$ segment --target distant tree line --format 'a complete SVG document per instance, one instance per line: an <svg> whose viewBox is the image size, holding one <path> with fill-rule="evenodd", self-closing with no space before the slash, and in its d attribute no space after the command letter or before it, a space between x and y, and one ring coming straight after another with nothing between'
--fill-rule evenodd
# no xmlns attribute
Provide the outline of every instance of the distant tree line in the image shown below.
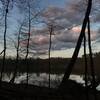
<svg viewBox="0 0 100 100"><path fill-rule="evenodd" d="M27 58L29 73L49 73L48 66L49 68L49 59L44 59L36 58L38 59L29 58L28 60ZM51 73L62 74L65 72L66 68L67 64L68 65L71 58L51 58ZM84 56L81 57L83 58L78 58L76 61L75 66L72 71L72 74L84 74L85 67L84 69L85 63ZM8 58L6 58L5 63L5 68L4 72L11 73L15 70L16 63L16 59ZM93 58L94 63L94 67L96 71L96 74L99 75L100 71L100 66L99 68L100 63L99 58L100 60L100 53L96 53L92 55L96 55ZM28 72L27 71L27 66L24 59L19 59L17 72L22 73ZM89 67L90 64L90 60L88 56L88 53L87 56L87 63ZM3 61L1 57L0 59L0 70L1 72L2 61ZM88 72L89 75L91 73L89 72ZM88 70L90 71L90 69Z"/></svg>
<svg viewBox="0 0 100 100"><path fill-rule="evenodd" d="M31 59L27 59L29 72L30 73L36 72L37 74L39 72L40 73L44 72L49 73L48 67L49 65L49 59L41 59L37 58L39 59L35 59L31 58L33 59L29 58ZM65 66L63 65L68 64L69 60L69 58L64 58L66 59L62 58L51 58L51 73L63 73L65 68ZM16 64L16 59L7 58L5 61L5 68L4 72L8 72L9 73L14 72ZM19 61L17 65L18 65L17 73L18 72L23 73L27 72L27 66L24 59L19 59ZM2 62L4 60L0 59L0 70L1 72L1 68Z"/></svg>

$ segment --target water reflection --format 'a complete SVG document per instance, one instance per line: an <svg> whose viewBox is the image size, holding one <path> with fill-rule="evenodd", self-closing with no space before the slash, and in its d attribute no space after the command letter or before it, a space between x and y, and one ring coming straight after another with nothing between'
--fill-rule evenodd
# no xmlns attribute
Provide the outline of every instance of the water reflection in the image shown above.
<svg viewBox="0 0 100 100"><path fill-rule="evenodd" d="M32 84L40 86L44 86L48 87L49 81L48 77L49 79L49 75L46 73L32 73L30 74L29 75L29 84ZM58 87L63 77L63 74L51 74L50 77L51 77L50 82L50 87L56 88L57 87ZM24 73L17 73L17 75L15 79L15 83L19 84L20 83L26 83L26 75L28 74ZM79 83L83 84L83 87L85 85L84 76L82 75L70 75L70 79L73 80L74 80ZM12 73L6 73L4 74L3 75L3 81L8 81L9 82L13 75ZM100 90L100 83L96 88L99 92ZM90 85L90 80L89 83Z"/></svg>
<svg viewBox="0 0 100 100"><path fill-rule="evenodd" d="M49 82L49 81L48 77L49 79L49 74L45 73L33 73L29 74L29 84L32 84L42 86L48 86ZM63 75L64 74L51 74L50 77L51 77L50 82L50 86L53 87L57 87L60 83L62 79ZM20 83L26 83L26 75L28 74L25 73L21 74L23 73L18 73L15 80L15 83L19 84ZM70 75L70 79L77 81L76 82L84 84L84 81L82 76L78 75ZM3 79L5 81L9 81L11 79L12 75L12 73L10 74L4 74Z"/></svg>

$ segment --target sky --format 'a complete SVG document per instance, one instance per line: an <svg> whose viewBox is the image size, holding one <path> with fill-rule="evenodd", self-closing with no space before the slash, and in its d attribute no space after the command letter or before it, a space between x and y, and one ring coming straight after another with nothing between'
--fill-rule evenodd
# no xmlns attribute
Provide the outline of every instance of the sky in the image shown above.
<svg viewBox="0 0 100 100"><path fill-rule="evenodd" d="M79 35L81 30L82 22L83 21L86 8L86 5L83 4L84 0L83 1L81 0L40 0L40 2L38 2L40 8L43 9L41 16L38 20L40 21L38 24L34 23L34 24L31 29L30 48L30 54L31 56L36 58L39 57L44 58L48 58L49 39L49 31L47 24L41 22L44 21L46 21L45 22L53 25L54 27L54 31L52 35L51 55L51 57L71 57L75 48L78 38ZM16 51L14 48L16 41L14 33L18 32L19 21L23 20L24 14L22 13L20 13L19 9L16 7L14 7L12 11L10 13L8 19L8 23L11 23L8 28L7 35L8 42L7 53L8 56L14 56L16 55ZM93 0L93 4L92 11L90 16L91 26L91 30L92 48L93 52L99 52L100 50L100 1L98 0ZM82 44L81 49L79 55L80 58L83 54L83 46ZM25 41L21 43L21 46L24 48L27 41ZM3 47L1 42L1 46L0 51L2 51ZM2 31L0 35L3 36ZM88 45L87 47L87 54L88 52ZM41 21L39 20L43 20ZM86 31L87 33L87 30Z"/></svg>

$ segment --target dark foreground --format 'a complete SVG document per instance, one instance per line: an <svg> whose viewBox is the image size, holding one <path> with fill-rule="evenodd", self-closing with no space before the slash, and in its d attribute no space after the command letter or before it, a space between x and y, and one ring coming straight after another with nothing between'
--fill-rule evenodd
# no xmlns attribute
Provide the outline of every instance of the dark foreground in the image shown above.
<svg viewBox="0 0 100 100"><path fill-rule="evenodd" d="M86 90L82 85L70 80L67 83L60 88L57 89L51 88L50 89L46 87L41 87L33 85L28 85L28 86L25 84L13 84L5 82L2 82L0 89L0 100L86 100ZM89 91L89 97L90 99L88 100L94 100L94 93L92 89L88 89ZM100 92L96 91L96 96L98 100L100 100Z"/></svg>

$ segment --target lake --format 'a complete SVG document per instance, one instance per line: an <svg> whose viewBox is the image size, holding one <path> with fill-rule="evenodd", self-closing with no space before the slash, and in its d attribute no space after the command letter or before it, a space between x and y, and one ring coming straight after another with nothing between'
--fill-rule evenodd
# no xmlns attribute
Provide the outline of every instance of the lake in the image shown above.
<svg viewBox="0 0 100 100"><path fill-rule="evenodd" d="M44 86L48 87L49 85L49 74L45 73L33 73L29 74L28 78L29 76L29 82L28 80L29 84L32 84L40 86ZM50 77L50 87L57 88L60 84L63 77L63 74L51 74ZM19 84L22 83L26 83L26 79L27 75L26 73L20 73L19 75L19 72L15 79L15 83ZM83 75L70 75L70 79L73 80L74 80L78 83L80 83L84 85L85 83L85 81L83 79ZM9 83L10 78L11 80L12 74L4 74L3 77L3 81L8 81ZM96 88L96 89L100 91L100 86L99 84Z"/></svg>
<svg viewBox="0 0 100 100"><path fill-rule="evenodd" d="M32 74L33 73L29 74L28 78L29 76L29 84L42 85L48 86L49 80L49 74L45 73L34 73ZM51 88L53 85L53 88L55 84L55 87L59 85L63 77L63 74L51 74L50 76ZM20 83L25 83L26 82L26 78L27 74L25 73L21 74L23 73L21 73L17 75L15 79L15 83L19 84ZM83 79L82 76L78 75L77 75L70 75L70 79L74 80L79 83L82 83L83 85L84 81ZM11 79L12 75L13 74L4 74L3 77L4 82L5 81L9 81Z"/></svg>

